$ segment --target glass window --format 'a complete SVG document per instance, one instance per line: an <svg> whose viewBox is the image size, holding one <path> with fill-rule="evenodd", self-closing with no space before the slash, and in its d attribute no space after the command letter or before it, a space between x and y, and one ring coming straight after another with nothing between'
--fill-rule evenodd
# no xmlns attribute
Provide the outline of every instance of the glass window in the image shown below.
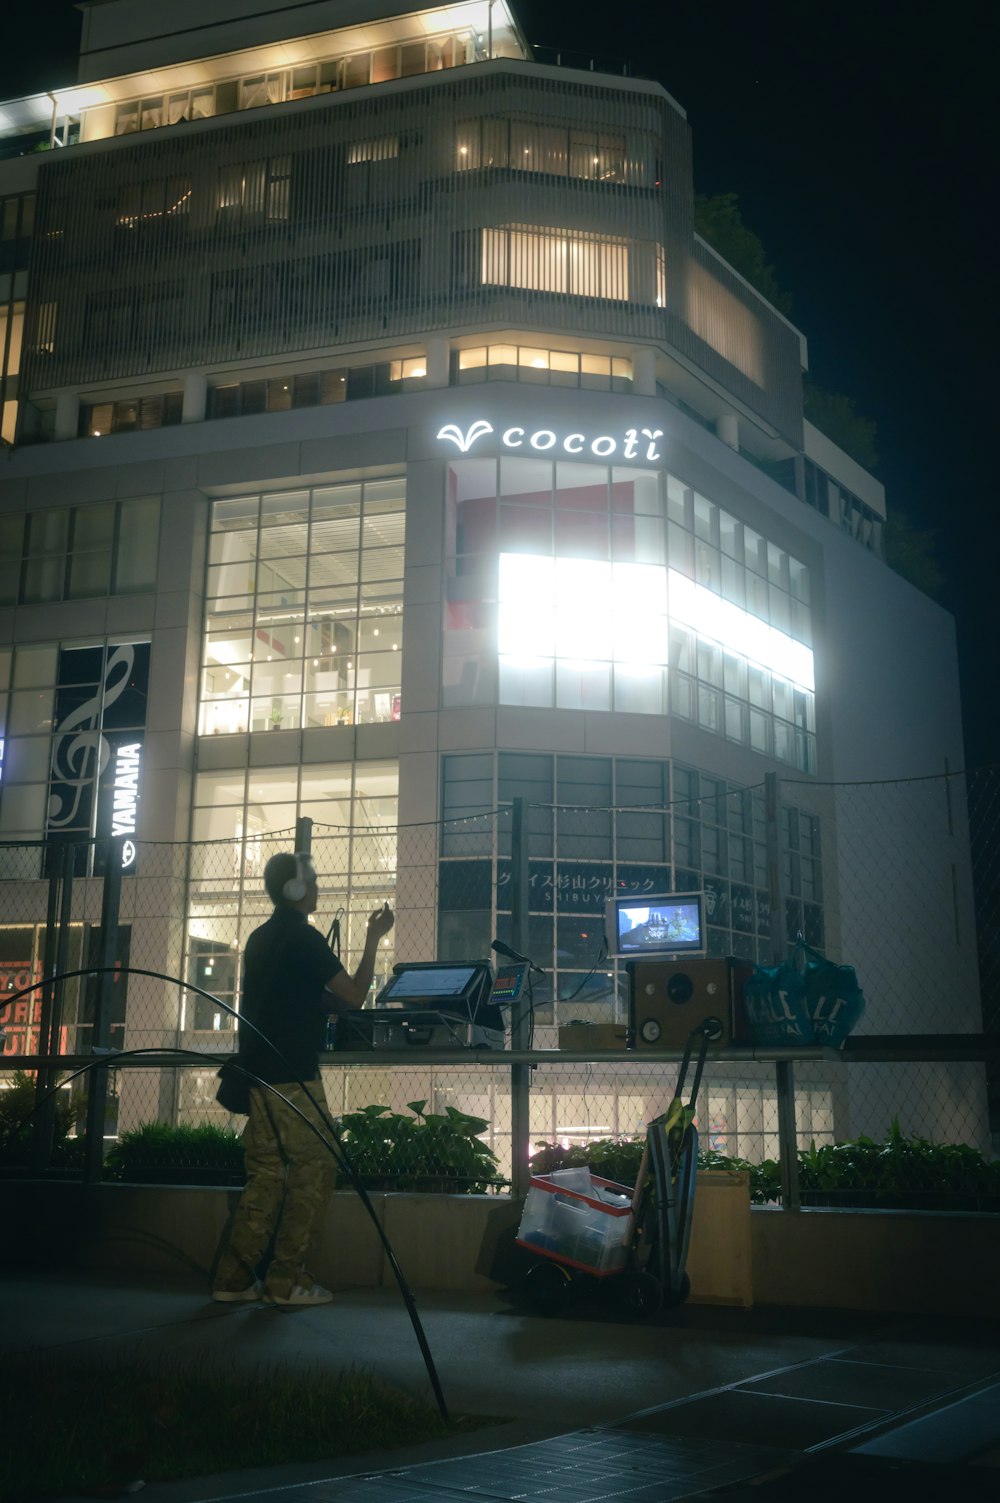
<svg viewBox="0 0 1000 1503"><path fill-rule="evenodd" d="M63 509L41 511L30 515L28 525L28 556L63 553L67 544L69 528L69 509Z"/></svg>
<svg viewBox="0 0 1000 1503"><path fill-rule="evenodd" d="M158 551L159 513L159 500L155 498L128 500L121 504L120 511L114 592L120 594L147 591L155 589Z"/></svg>
<svg viewBox="0 0 1000 1503"><path fill-rule="evenodd" d="M25 528L25 519L21 514L10 513L0 515L0 604L17 604L19 590L23 543Z"/></svg>
<svg viewBox="0 0 1000 1503"><path fill-rule="evenodd" d="M722 552L730 559L742 562L742 526L725 511L719 510L720 538Z"/></svg>
<svg viewBox="0 0 1000 1503"><path fill-rule="evenodd" d="M359 89L371 81L371 53L356 53L355 56L344 59L344 89Z"/></svg>
<svg viewBox="0 0 1000 1503"><path fill-rule="evenodd" d="M17 688L44 685L53 685L56 680L56 662L57 648L53 646L37 646L29 647L21 646L16 649L14 659L13 686Z"/></svg>
<svg viewBox="0 0 1000 1503"><path fill-rule="evenodd" d="M404 487L401 479L268 494L214 503L208 589L210 597L228 597L226 613L215 607L206 615L201 728L207 734L349 724L400 718L401 610Z"/></svg>
<svg viewBox="0 0 1000 1503"><path fill-rule="evenodd" d="M696 537L711 543L715 540L715 526L717 514L717 509L714 505L699 494L694 493L694 529Z"/></svg>
<svg viewBox="0 0 1000 1503"><path fill-rule="evenodd" d="M113 503L102 506L74 509L70 566L67 594L69 598L86 598L109 593L115 510Z"/></svg>
<svg viewBox="0 0 1000 1503"><path fill-rule="evenodd" d="M8 736L30 736L51 731L53 722L53 692L50 687L34 689L17 690L11 694L6 728ZM42 763L43 767L47 761L47 754Z"/></svg>
<svg viewBox="0 0 1000 1503"><path fill-rule="evenodd" d="M789 556L788 561L791 593L796 600L808 604L810 599L808 570L804 564Z"/></svg>

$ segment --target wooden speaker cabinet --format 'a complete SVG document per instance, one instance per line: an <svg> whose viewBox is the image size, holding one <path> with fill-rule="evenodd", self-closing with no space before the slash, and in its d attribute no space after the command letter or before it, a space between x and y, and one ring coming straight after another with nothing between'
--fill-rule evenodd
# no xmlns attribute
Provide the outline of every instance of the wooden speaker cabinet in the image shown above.
<svg viewBox="0 0 1000 1503"><path fill-rule="evenodd" d="M629 1044L635 1049L683 1049L692 1031L699 1028L706 1019L712 1023L711 1042L723 1046L751 1041L743 1010L743 987L753 970L751 963L735 959L693 959L628 961Z"/></svg>

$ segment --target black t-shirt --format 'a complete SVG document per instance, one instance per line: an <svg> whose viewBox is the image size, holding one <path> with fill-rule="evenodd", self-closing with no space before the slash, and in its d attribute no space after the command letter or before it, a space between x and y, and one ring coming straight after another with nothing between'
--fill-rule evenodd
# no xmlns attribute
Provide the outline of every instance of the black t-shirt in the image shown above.
<svg viewBox="0 0 1000 1503"><path fill-rule="evenodd" d="M244 955L244 982L240 1014L269 1040L267 1044L253 1028L240 1025L239 1050L248 1070L270 1083L315 1079L318 1067L318 1054L324 1045L327 1016L338 1005L325 989L327 981L344 969L324 939L300 910L280 903L270 918L249 936Z"/></svg>

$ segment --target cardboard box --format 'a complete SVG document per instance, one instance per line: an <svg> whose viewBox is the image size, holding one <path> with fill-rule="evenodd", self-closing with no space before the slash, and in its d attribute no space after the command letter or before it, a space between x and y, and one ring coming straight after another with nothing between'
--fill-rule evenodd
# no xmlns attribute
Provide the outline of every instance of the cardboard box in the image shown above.
<svg viewBox="0 0 1000 1503"><path fill-rule="evenodd" d="M592 1050L605 1050L624 1051L626 1046L627 1029L625 1024L584 1024L560 1026L558 1036L560 1049L583 1051Z"/></svg>

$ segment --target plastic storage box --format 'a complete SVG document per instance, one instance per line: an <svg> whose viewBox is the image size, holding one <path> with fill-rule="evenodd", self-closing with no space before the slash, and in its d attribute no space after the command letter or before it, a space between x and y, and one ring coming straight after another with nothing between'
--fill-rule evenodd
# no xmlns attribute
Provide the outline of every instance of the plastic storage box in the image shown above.
<svg viewBox="0 0 1000 1503"><path fill-rule="evenodd" d="M566 1183L567 1173L532 1176L516 1240L519 1245L543 1256L601 1277L620 1272L625 1265L632 1226L632 1189L582 1172L590 1182L585 1188L572 1188Z"/></svg>

